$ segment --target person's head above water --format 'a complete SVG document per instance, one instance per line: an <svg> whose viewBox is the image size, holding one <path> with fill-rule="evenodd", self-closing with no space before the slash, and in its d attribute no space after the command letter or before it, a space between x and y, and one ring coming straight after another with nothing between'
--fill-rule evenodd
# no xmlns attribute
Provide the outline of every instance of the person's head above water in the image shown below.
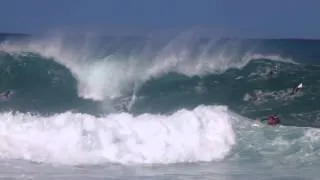
<svg viewBox="0 0 320 180"><path fill-rule="evenodd" d="M276 116L278 115L272 115L268 117L268 121L267 121L269 125L276 125L280 123L280 121L279 117Z"/></svg>

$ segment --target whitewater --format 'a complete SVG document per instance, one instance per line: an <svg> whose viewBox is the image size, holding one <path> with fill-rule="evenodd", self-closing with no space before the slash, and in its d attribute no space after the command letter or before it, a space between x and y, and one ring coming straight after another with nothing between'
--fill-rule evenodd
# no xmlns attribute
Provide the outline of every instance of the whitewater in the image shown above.
<svg viewBox="0 0 320 180"><path fill-rule="evenodd" d="M149 37L95 37L91 34L78 37L62 34L47 34L43 36L19 36L2 34L0 49L1 91L9 89L14 92L10 100L0 102L0 165L2 178L17 179L221 179L316 179L319 174L317 170L320 150L318 97L317 89L320 85L317 77L320 70L315 60L319 55L312 56L298 49L309 48L305 51L319 50L320 42L297 40L270 40L208 39L186 34L166 40ZM255 118L263 118L271 114L278 114L281 118L281 125L273 127L255 122ZM293 96L289 94L298 82L303 82L305 86L303 92ZM129 107L129 112L122 109L123 104Z"/></svg>

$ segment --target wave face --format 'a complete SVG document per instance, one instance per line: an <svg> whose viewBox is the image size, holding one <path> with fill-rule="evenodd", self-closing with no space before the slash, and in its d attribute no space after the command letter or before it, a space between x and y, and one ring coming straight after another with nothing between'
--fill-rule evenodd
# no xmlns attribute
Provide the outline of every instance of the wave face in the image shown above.
<svg viewBox="0 0 320 180"><path fill-rule="evenodd" d="M319 159L317 155L320 142L315 136L318 132L319 121L319 74L320 68L317 63L320 56L320 41L310 40L279 39L275 40L243 39L210 39L187 35L183 35L170 39L162 39L150 37L105 37L89 35L81 36L58 34L34 37L2 34L0 48L0 91L11 90L13 93L9 100L1 100L0 145L0 156L5 159L20 159L37 162L71 164L113 163L128 164L160 164L211 161L266 161L270 156L275 158L274 163L315 163ZM253 119L266 117L271 114L277 114L281 119L282 126L274 128L263 125L255 126ZM291 95L292 89L301 82L305 85L302 92ZM128 107L129 112L123 112L123 103Z"/></svg>

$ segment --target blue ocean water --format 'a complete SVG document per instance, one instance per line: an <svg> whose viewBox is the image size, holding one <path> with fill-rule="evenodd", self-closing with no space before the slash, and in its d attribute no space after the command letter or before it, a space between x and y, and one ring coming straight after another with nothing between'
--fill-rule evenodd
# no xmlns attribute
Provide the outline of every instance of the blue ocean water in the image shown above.
<svg viewBox="0 0 320 180"><path fill-rule="evenodd" d="M116 36L95 36L87 34L81 36L56 34L38 36L11 34L0 34L0 91L11 90L12 94L9 100L0 100L0 156L1 174L18 178L45 179L55 178L80 179L205 179L313 179L320 175L317 171L320 145L319 132L319 74L320 40L288 39L261 39L203 38L195 36L179 36L168 39L150 37ZM256 123L255 118L264 119L271 114L277 114L281 120L281 125L274 127ZM292 91L300 82L305 86L301 92L292 95Z"/></svg>

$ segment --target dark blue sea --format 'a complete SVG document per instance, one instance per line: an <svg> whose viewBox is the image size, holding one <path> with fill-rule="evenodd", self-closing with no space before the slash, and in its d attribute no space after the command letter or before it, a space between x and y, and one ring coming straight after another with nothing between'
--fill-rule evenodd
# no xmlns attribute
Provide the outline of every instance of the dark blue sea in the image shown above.
<svg viewBox="0 0 320 180"><path fill-rule="evenodd" d="M204 179L243 180L250 179L273 180L301 180L318 179L320 160L320 41L303 39L267 39L211 38L188 34L167 38L148 36L98 36L91 33L80 34L52 34L40 35L4 34L0 35L0 91L11 91L9 98L0 100L0 170L2 178L17 179L160 179ZM270 115L278 115L281 121L279 126L270 126L255 120L265 119ZM293 89L302 82L303 90L293 94Z"/></svg>

